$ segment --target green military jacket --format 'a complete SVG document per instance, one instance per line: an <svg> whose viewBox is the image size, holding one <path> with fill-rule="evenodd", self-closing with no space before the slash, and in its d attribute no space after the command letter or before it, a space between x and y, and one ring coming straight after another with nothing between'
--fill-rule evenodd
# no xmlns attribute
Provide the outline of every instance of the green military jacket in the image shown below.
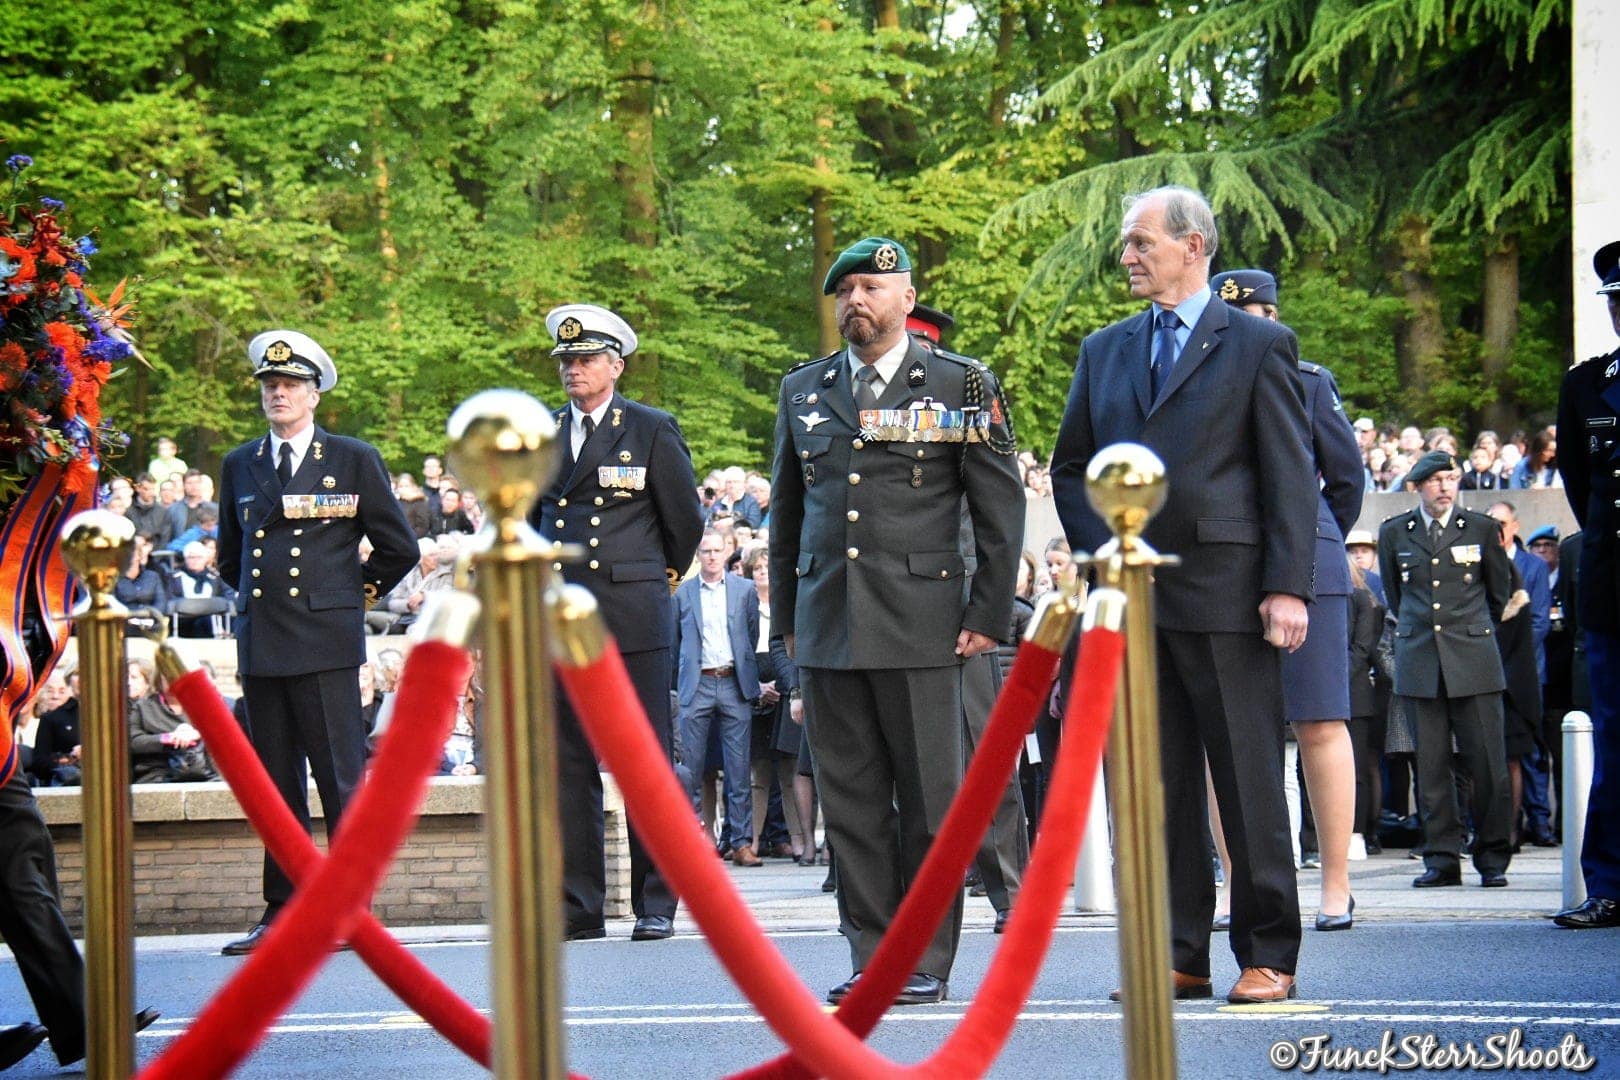
<svg viewBox="0 0 1620 1080"><path fill-rule="evenodd" d="M1380 571L1396 626L1394 642L1394 692L1421 698L1439 698L1443 675L1445 696L1455 698L1504 690L1504 673L1495 638L1496 629L1512 591L1512 566L1501 544L1498 524L1490 517L1455 507L1437 547L1432 547L1419 508L1388 518L1379 529Z"/></svg>
<svg viewBox="0 0 1620 1080"><path fill-rule="evenodd" d="M953 649L963 627L1002 641L1008 636L1026 510L1009 418L995 378L984 365L912 339L902 364L871 412L860 415L855 405L847 350L792 369L781 382L769 519L772 628L796 636L797 661L802 668L885 669L946 666L960 662Z"/></svg>

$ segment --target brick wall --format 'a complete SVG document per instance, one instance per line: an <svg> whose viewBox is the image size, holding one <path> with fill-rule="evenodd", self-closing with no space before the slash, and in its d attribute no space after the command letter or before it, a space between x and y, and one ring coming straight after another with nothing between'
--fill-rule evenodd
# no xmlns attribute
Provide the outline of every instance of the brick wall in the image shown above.
<svg viewBox="0 0 1620 1080"><path fill-rule="evenodd" d="M241 932L262 915L262 847L224 784L141 785L134 788L135 825L134 858L135 928L138 935ZM486 922L487 859L482 826L482 781L478 778L440 778L433 782L422 817L374 898L372 910L385 925L448 925ZM56 844L63 908L76 932L83 929L84 858L78 789L43 789L37 792ZM608 918L628 915L628 859L622 807L610 777L605 777L608 838ZM311 790L312 813L319 814L318 796ZM321 826L316 822L317 843L324 847Z"/></svg>

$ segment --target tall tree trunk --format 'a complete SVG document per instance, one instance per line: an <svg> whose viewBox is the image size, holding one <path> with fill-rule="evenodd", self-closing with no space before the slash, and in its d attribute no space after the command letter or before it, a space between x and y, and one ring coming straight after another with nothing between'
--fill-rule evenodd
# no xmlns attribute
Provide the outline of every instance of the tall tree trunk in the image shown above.
<svg viewBox="0 0 1620 1080"><path fill-rule="evenodd" d="M620 78L620 93L613 107L613 117L623 139L624 157L615 165L615 178L622 200L621 238L629 244L647 253L630 267L631 276L637 282L635 302L645 318L651 318L651 299L644 284L650 277L650 257L659 235L653 125L655 72L651 59L634 59ZM639 349L628 373L640 399L657 406L662 398L660 358L655 348ZM654 0L644 0L638 18L643 31L655 32L659 14ZM625 47L624 36L616 33L609 38L615 53Z"/></svg>
<svg viewBox="0 0 1620 1080"><path fill-rule="evenodd" d="M813 275L811 286L816 308L818 353L824 355L837 351L841 343L841 335L837 325L834 298L823 293L822 285L835 257L836 231L831 210L829 194L833 177L827 154L833 134L834 121L830 106L824 103L817 113L815 122L817 146L813 167L818 177L826 177L826 183L817 186L811 193ZM830 19L820 18L817 25L820 32L831 33L834 27ZM817 92L824 100L832 94L830 84L817 84Z"/></svg>
<svg viewBox="0 0 1620 1080"><path fill-rule="evenodd" d="M891 174L906 174L914 169L920 134L914 118L904 107L907 96L904 76L892 73L887 80L898 102L894 104L867 101L860 110L862 128L875 144L875 152L884 171ZM874 27L881 31L897 31L901 29L901 20L898 0L874 0ZM894 42L886 48L892 55L904 55L904 46Z"/></svg>
<svg viewBox="0 0 1620 1080"><path fill-rule="evenodd" d="M404 322L398 294L398 274L399 254L392 226L392 200L387 117L386 109L380 104L372 110L370 118L375 215L378 231L378 250L386 317L385 325L388 335L397 341L403 334ZM398 424L407 414L403 387L390 388L386 436L391 442L398 434ZM381 57L384 68L390 67L394 61L394 54L391 48ZM335 425L334 416L328 418Z"/></svg>
<svg viewBox="0 0 1620 1080"><path fill-rule="evenodd" d="M1394 232L1399 259L1397 283L1405 297L1408 309L1397 329L1397 360L1400 385L1406 396L1426 397L1443 356L1445 333L1438 290L1431 273L1433 258L1429 222L1416 215L1408 215Z"/></svg>
<svg viewBox="0 0 1620 1080"><path fill-rule="evenodd" d="M1483 316L1481 361L1486 387L1491 391L1483 408L1481 419L1484 427L1498 431L1511 431L1519 425L1519 413L1508 382L1508 370L1518 330L1520 252L1516 234L1497 234L1492 236L1483 265Z"/></svg>
<svg viewBox="0 0 1620 1080"><path fill-rule="evenodd" d="M998 11L997 34L991 73L992 84L989 97L987 112L988 127L993 137L1004 130L1007 106L1011 91L1012 76L1008 69L1018 28L1018 3L1014 0L1001 0Z"/></svg>

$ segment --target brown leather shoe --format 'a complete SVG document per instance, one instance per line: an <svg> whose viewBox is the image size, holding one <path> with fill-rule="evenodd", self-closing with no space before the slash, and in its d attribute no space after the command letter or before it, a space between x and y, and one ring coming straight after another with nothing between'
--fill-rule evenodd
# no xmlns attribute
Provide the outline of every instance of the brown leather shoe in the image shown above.
<svg viewBox="0 0 1620 1080"><path fill-rule="evenodd" d="M1213 996L1212 985L1209 979L1172 970L1173 999L1180 1000L1206 999ZM1118 1002L1122 1001L1122 991L1117 988L1109 993L1109 1001Z"/></svg>
<svg viewBox="0 0 1620 1080"><path fill-rule="evenodd" d="M1226 999L1232 1004L1278 1002L1295 998L1298 992L1293 975L1264 967L1245 967Z"/></svg>
<svg viewBox="0 0 1620 1080"><path fill-rule="evenodd" d="M737 846L732 852L732 862L734 866L743 867L758 867L764 864L751 845L746 844Z"/></svg>

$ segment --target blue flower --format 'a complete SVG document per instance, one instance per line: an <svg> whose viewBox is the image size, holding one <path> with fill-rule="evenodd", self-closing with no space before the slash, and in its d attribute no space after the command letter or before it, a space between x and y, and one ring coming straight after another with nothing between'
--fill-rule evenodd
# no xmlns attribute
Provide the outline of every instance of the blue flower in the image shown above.
<svg viewBox="0 0 1620 1080"><path fill-rule="evenodd" d="M19 173L33 164L33 160L30 156L22 154L15 154L8 158L6 162L7 167L14 173Z"/></svg>
<svg viewBox="0 0 1620 1080"><path fill-rule="evenodd" d="M59 211L63 209L65 205L63 201L49 197L41 197L40 202L47 209L53 211Z"/></svg>
<svg viewBox="0 0 1620 1080"><path fill-rule="evenodd" d="M77 239L76 244L81 255L86 257L94 255L98 253L99 247L88 234Z"/></svg>

